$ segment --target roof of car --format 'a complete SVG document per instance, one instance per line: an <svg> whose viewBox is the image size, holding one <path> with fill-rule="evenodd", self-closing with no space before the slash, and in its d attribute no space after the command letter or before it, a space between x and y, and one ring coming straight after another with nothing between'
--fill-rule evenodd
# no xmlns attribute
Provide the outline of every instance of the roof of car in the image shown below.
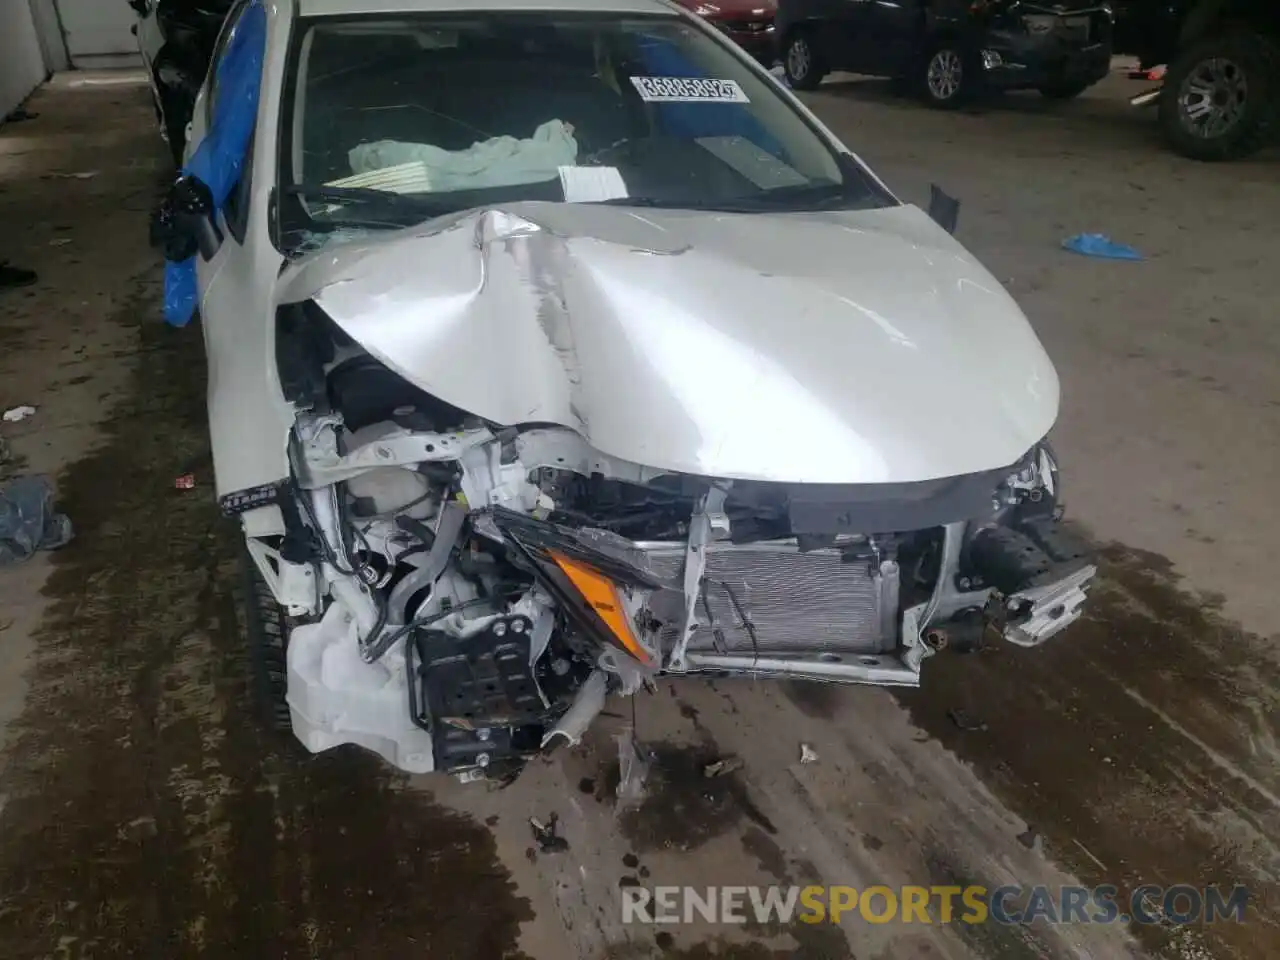
<svg viewBox="0 0 1280 960"><path fill-rule="evenodd" d="M610 12L629 14L672 12L673 6L664 0L298 0L298 15L303 16L337 16L367 13L470 12L480 13L533 11Z"/></svg>

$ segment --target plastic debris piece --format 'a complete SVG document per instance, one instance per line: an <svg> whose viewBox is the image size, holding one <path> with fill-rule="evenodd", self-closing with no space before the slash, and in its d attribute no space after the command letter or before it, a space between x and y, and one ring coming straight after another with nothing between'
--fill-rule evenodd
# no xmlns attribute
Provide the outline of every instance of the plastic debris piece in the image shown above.
<svg viewBox="0 0 1280 960"><path fill-rule="evenodd" d="M703 771L705 777L710 778L724 776L743 768L743 761L735 756L729 756L715 761L706 765Z"/></svg>
<svg viewBox="0 0 1280 960"><path fill-rule="evenodd" d="M1040 838L1040 831L1034 826L1028 823L1026 831L1017 835L1016 839L1022 845L1028 849L1035 849L1037 842Z"/></svg>
<svg viewBox="0 0 1280 960"><path fill-rule="evenodd" d="M954 708L947 711L948 718L962 731L977 731L982 732L988 730L988 725L980 719L959 708Z"/></svg>
<svg viewBox="0 0 1280 960"><path fill-rule="evenodd" d="M28 405L22 405L6 410L3 414L3 420L7 422L19 422L26 418L34 415L37 411L36 407Z"/></svg>
<svg viewBox="0 0 1280 960"><path fill-rule="evenodd" d="M72 539L73 531L70 519L53 509L53 488L47 479L42 477L19 477L0 488L0 566L22 561L30 557L36 550L62 547Z"/></svg>
<svg viewBox="0 0 1280 960"><path fill-rule="evenodd" d="M44 178L53 179L64 179L87 180L95 178L99 175L99 171L83 171L85 172L56 173L46 174Z"/></svg>
<svg viewBox="0 0 1280 960"><path fill-rule="evenodd" d="M568 841L557 833L558 816L553 812L545 825L535 818L531 817L529 822L539 849L543 853L554 853L567 852L569 848Z"/></svg>
<svg viewBox="0 0 1280 960"><path fill-rule="evenodd" d="M195 488L196 482L194 475L190 474L186 474L178 477L174 481L174 488L180 490L190 490Z"/></svg>
<svg viewBox="0 0 1280 960"><path fill-rule="evenodd" d="M37 282L38 277L37 272L21 268L11 266L4 262L0 262L0 288L12 288L28 286Z"/></svg>
<svg viewBox="0 0 1280 960"><path fill-rule="evenodd" d="M930 185L930 199L928 214L935 222L950 234L954 234L957 230L960 207L960 201L944 192L938 185Z"/></svg>
<svg viewBox="0 0 1280 960"><path fill-rule="evenodd" d="M1140 261L1144 259L1141 253L1131 246L1115 242L1103 234L1091 233L1084 233L1065 239L1062 244L1063 248L1071 252L1090 257L1134 261Z"/></svg>
<svg viewBox="0 0 1280 960"><path fill-rule="evenodd" d="M58 247L68 245L74 241L70 238L56 238L58 239L51 240L49 244L51 246Z"/></svg>
<svg viewBox="0 0 1280 960"><path fill-rule="evenodd" d="M818 758L818 754L810 745L802 743L801 750L800 763L807 764L817 762Z"/></svg>
<svg viewBox="0 0 1280 960"><path fill-rule="evenodd" d="M645 785L649 775L650 764L647 754L636 740L633 729L628 729L615 737L618 747L620 779L616 791L620 807L642 801L645 793Z"/></svg>

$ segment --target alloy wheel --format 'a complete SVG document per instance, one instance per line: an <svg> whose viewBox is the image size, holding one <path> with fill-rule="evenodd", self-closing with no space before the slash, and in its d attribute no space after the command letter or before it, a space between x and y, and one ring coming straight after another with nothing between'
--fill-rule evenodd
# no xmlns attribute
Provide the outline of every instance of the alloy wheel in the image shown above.
<svg viewBox="0 0 1280 960"><path fill-rule="evenodd" d="M939 101L951 100L959 91L963 81L963 66L961 58L956 51L944 48L936 52L928 64L927 73L927 82L930 94Z"/></svg>
<svg viewBox="0 0 1280 960"><path fill-rule="evenodd" d="M793 78L801 79L808 74L812 66L812 55L805 38L801 36L792 40L787 53L787 70Z"/></svg>
<svg viewBox="0 0 1280 960"><path fill-rule="evenodd" d="M1214 139L1223 136L1239 123L1244 114L1248 96L1248 82L1244 71L1233 61L1219 57L1203 60L1189 72L1178 93L1179 110L1187 130L1201 139Z"/></svg>

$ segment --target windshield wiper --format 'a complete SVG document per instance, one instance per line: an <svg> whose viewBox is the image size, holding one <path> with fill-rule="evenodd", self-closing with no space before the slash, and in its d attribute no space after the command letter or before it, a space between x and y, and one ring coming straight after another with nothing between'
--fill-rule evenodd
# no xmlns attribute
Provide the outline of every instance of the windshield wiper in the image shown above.
<svg viewBox="0 0 1280 960"><path fill-rule="evenodd" d="M742 213L781 212L800 212L835 209L852 209L866 206L871 198L851 192L846 185L837 183L806 184L777 188L754 194L718 199L705 199L636 197L616 198L598 202L604 205Z"/></svg>
<svg viewBox="0 0 1280 960"><path fill-rule="evenodd" d="M380 205L390 210L429 217L451 212L457 209L456 201L449 201L416 194L406 194L367 188L329 186L324 184L300 183L287 185L281 189L284 194L310 200L329 201L339 203L360 203Z"/></svg>
<svg viewBox="0 0 1280 960"><path fill-rule="evenodd" d="M845 183L823 182L781 187L734 199L729 202L746 210L785 212L798 212L858 206L865 202L865 195L853 193Z"/></svg>

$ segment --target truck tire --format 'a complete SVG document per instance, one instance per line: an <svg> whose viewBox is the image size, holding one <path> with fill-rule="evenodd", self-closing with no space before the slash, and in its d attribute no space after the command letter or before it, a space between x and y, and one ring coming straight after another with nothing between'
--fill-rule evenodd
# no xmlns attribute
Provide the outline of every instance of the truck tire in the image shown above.
<svg viewBox="0 0 1280 960"><path fill-rule="evenodd" d="M1165 137L1180 154L1201 161L1222 161L1242 158L1264 147L1274 134L1280 114L1280 51L1270 38L1242 29L1203 38L1189 46L1168 66L1159 103L1159 119Z"/></svg>
<svg viewBox="0 0 1280 960"><path fill-rule="evenodd" d="M254 695L259 714L268 730L279 733L292 732L291 716L286 698L287 684L286 650L290 626L285 610L280 606L246 548L242 552L244 604Z"/></svg>

